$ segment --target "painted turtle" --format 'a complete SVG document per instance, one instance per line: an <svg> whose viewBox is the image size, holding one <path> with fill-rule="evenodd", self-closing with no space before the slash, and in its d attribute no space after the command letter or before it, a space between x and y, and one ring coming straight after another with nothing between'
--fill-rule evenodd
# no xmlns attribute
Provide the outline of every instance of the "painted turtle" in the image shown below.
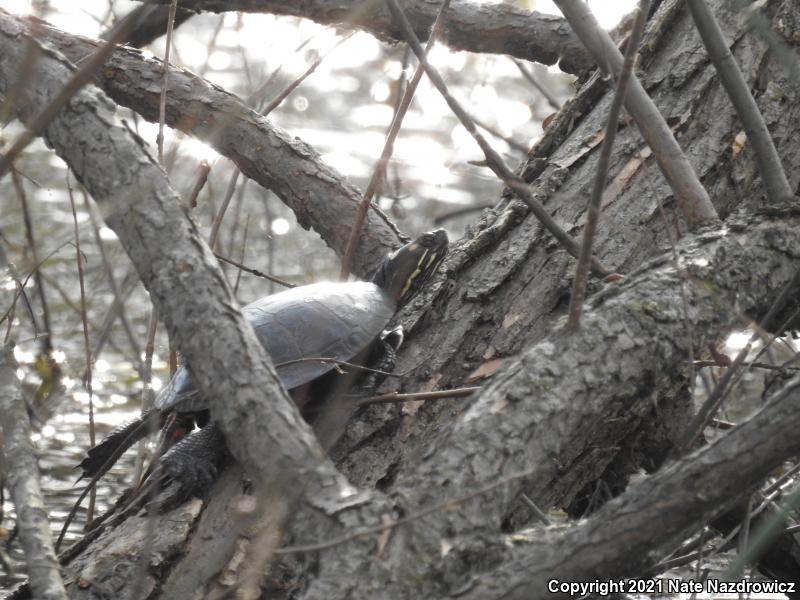
<svg viewBox="0 0 800 600"><path fill-rule="evenodd" d="M388 256L377 271L371 282L316 283L287 290L259 299L241 309L275 364L280 380L287 390L296 390L334 368L335 362L310 361L298 359L323 358L345 361L363 357L380 337L393 315L421 289L441 263L447 251L448 239L443 229L425 233ZM120 427L90 451L80 465L84 476L95 477L105 472L122 452L155 427L161 427L170 416L187 416L202 423L207 420L208 401L195 388L189 367L180 368L156 399L154 408L136 420ZM185 495L201 492L216 477L216 463L224 448L221 435L213 424L209 424L181 439L161 460L165 472L180 483Z"/></svg>

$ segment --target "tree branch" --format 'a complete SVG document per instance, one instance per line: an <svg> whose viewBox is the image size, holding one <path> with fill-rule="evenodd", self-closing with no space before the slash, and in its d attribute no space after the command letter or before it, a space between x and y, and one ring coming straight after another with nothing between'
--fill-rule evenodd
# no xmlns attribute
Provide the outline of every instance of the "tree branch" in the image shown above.
<svg viewBox="0 0 800 600"><path fill-rule="evenodd" d="M441 42L453 49L475 52L504 54L549 65L559 61L559 66L568 73L578 74L592 68L594 64L565 21L557 16L523 10L507 4L481 4L461 3L450 11ZM360 2L316 0L301 2L294 0L181 0L180 7L199 12L221 12L234 11L279 14L307 18L321 24L353 26L365 30L383 41L403 41L404 37L393 25L389 15L380 2L365 0ZM423 0L406 0L403 7L414 27L417 36L426 41L440 4ZM155 0L166 4L169 0Z"/></svg>

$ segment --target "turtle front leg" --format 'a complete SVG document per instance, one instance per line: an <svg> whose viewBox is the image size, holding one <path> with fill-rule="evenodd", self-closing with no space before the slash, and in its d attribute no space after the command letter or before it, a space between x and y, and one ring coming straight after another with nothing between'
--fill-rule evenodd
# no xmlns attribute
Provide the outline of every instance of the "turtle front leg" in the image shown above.
<svg viewBox="0 0 800 600"><path fill-rule="evenodd" d="M386 330L370 349L353 359L356 364L364 364L378 372L370 371L360 377L355 373L337 376L333 385L324 402L319 415L313 423L314 430L324 451L330 451L344 432L348 422L357 409L357 399L373 394L394 368L396 361L396 353L403 339L402 328L398 326L391 330Z"/></svg>
<svg viewBox="0 0 800 600"><path fill-rule="evenodd" d="M385 380L389 373L393 372L396 364L396 354L402 344L404 338L402 326L398 325L392 329L388 329L384 331L374 345L366 366L373 370L366 373L356 387L356 396L361 397L373 394Z"/></svg>

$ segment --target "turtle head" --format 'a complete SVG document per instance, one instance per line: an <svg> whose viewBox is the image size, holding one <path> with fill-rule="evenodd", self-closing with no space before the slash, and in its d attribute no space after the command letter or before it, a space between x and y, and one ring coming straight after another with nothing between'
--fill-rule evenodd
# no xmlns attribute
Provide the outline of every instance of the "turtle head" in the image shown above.
<svg viewBox="0 0 800 600"><path fill-rule="evenodd" d="M448 244L448 238L446 233L442 228L423 234L415 240L407 244L388 256L379 268L373 279L374 283L385 290L390 296L396 300L398 309L406 304L425 284L435 272L446 255Z"/></svg>

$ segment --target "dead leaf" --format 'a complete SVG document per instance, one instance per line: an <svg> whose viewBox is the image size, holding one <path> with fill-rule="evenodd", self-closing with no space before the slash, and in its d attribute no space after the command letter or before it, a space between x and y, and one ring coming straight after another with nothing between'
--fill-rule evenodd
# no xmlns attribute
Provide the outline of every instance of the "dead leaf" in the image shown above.
<svg viewBox="0 0 800 600"><path fill-rule="evenodd" d="M575 154L562 160L556 161L557 165L562 168L568 168L584 156L590 151L599 145L604 140L605 132L601 130L601 131L585 139L582 146L580 148Z"/></svg>
<svg viewBox="0 0 800 600"><path fill-rule="evenodd" d="M373 559L377 561L382 560L383 553L385 548L388 543L392 530L391 526L395 523L394 519L388 514L382 514L381 519L382 523L387 527L379 533L377 541L377 547Z"/></svg>
<svg viewBox="0 0 800 600"><path fill-rule="evenodd" d="M466 378L466 383L470 383L490 377L496 373L503 365L505 361L501 358L489 360L483 363Z"/></svg>
<svg viewBox="0 0 800 600"><path fill-rule="evenodd" d="M747 138L745 131L740 131L735 137L731 147L732 151L732 155L734 158L738 156L744 148Z"/></svg>
<svg viewBox="0 0 800 600"><path fill-rule="evenodd" d="M612 181L605 189L602 196L601 205L603 208L609 203L619 196L629 183L643 163L652 155L652 151L649 146L645 146L638 152L625 164Z"/></svg>

